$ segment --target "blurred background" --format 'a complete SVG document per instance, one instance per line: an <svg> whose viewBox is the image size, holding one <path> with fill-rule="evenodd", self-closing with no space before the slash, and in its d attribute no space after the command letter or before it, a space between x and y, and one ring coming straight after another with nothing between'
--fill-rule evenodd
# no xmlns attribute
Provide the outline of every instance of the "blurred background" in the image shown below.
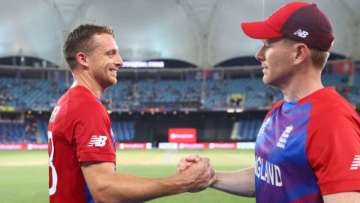
<svg viewBox="0 0 360 203"><path fill-rule="evenodd" d="M263 84L261 67L254 57L262 42L247 38L240 29L240 22L262 20L283 4L291 1L281 0L103 0L20 0L14 1L0 0L0 151L0 195L8 202L47 202L47 127L49 116L58 99L73 82L71 74L63 58L62 47L67 34L81 23L109 25L114 29L120 53L126 62L118 75L119 83L107 89L102 98L112 120L112 127L119 151L130 149L138 152L119 152L119 162L128 165L123 156L145 155L129 165L140 168L135 174L154 176L172 174L180 154L189 153L220 154L212 158L219 168L234 169L253 165L252 152L257 133L266 112L272 104L282 98L281 92ZM326 86L333 86L358 109L360 108L360 12L360 0L314 0L318 5L333 21L335 40L329 61L323 74L323 81ZM228 200L220 193L209 191L203 199L192 196L180 196L178 201L168 198L162 202L225 202L243 201L234 196ZM144 159L149 159L149 153L170 168L156 174L146 174L146 170L141 170ZM16 176L29 181L25 186L32 188L22 196L11 195L19 183L9 177L6 182L4 174L20 170ZM42 172L30 179L28 166ZM244 163L234 161L244 154L248 157ZM229 156L227 163L219 161ZM243 202L254 202L252 198ZM151 166L155 161L145 163ZM137 171L132 168L128 172Z"/></svg>

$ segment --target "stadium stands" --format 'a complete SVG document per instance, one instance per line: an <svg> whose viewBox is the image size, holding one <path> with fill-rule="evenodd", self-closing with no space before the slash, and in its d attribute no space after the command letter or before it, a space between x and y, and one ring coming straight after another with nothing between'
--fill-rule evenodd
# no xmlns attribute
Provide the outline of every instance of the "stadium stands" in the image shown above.
<svg viewBox="0 0 360 203"><path fill-rule="evenodd" d="M281 93L263 84L261 78L253 76L229 78L210 73L205 79L200 72L195 71L193 75L175 78L163 78L157 77L141 79L128 78L119 80L119 83L109 88L105 93L102 100L109 110L117 112L147 112L147 108L160 107L166 109L161 111L181 111L181 108L192 108L202 111L226 111L231 108L246 110L266 110L276 101L281 99ZM12 111L23 112L29 110L37 112L50 112L57 100L69 87L71 83L63 80L50 80L30 79L15 77L3 77L0 81L0 108L12 107ZM14 121L8 120L0 121L0 143L22 143L26 142L47 143L47 118L40 117L33 120ZM323 75L324 86L335 86L338 91L355 105L360 106L360 71L350 74L332 70L328 68ZM234 140L246 141L254 140L262 119L241 119L235 121L232 136ZM132 141L136 134L136 121L119 121L115 119L112 124L115 137L119 141Z"/></svg>
<svg viewBox="0 0 360 203"><path fill-rule="evenodd" d="M0 143L6 143L10 144L21 143L27 143L33 140L32 136L31 136L25 132L25 128L24 124L20 123L12 122L3 122L1 123L0 124Z"/></svg>
<svg viewBox="0 0 360 203"><path fill-rule="evenodd" d="M164 80L166 81L147 80L134 82L128 81L121 81L116 85L110 88L104 95L103 100L111 110L124 109L135 109L138 107L145 107L153 105L163 106L180 103L184 106L195 103L201 104L200 108L208 109L233 107L229 100L232 95L237 94L241 95L244 101L242 105L237 106L245 109L256 109L267 108L275 101L281 99L281 94L277 91L263 84L260 79L255 79L246 78L242 79L216 80L209 80L204 82L197 80ZM20 110L24 110L28 109L48 111L52 109L60 95L66 91L67 86L62 82L56 82L48 80L24 79L4 78L0 80L0 104L6 106L13 106ZM341 76L334 74L324 74L325 86L334 86L355 104L360 103L359 84L360 79L356 79L353 86L349 86L346 77Z"/></svg>
<svg viewBox="0 0 360 203"><path fill-rule="evenodd" d="M0 144L6 143L7 144L32 143L42 144L47 143L47 129L48 121L43 119L38 119L40 120L35 120L33 126L27 122L0 122ZM112 123L112 128L114 136L116 141L132 141L135 136L135 122L122 122L116 121Z"/></svg>
<svg viewBox="0 0 360 203"><path fill-rule="evenodd" d="M112 122L112 128L114 136L117 141L131 141L134 139L135 135L135 122L126 122L114 121L116 122Z"/></svg>

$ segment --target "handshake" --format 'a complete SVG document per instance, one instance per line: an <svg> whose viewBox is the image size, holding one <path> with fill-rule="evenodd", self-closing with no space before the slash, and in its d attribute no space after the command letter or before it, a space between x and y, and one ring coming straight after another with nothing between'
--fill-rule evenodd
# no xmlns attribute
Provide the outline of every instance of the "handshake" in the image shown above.
<svg viewBox="0 0 360 203"><path fill-rule="evenodd" d="M203 190L212 185L216 180L215 171L211 166L208 158L202 157L195 155L189 156L185 158L181 159L177 167L177 177L180 178L180 182L184 183L184 192L198 192Z"/></svg>

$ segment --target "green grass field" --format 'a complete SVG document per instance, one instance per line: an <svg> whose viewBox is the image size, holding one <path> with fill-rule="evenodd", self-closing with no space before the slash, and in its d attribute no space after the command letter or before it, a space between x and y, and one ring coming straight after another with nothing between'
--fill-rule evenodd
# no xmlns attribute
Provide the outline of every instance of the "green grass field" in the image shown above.
<svg viewBox="0 0 360 203"><path fill-rule="evenodd" d="M48 202L48 166L47 168L48 159L46 151L0 151L0 190L1 202L8 203L43 203ZM174 151L150 150L152 151L139 151L118 151L117 168L118 172L122 172L149 177L161 177L171 175L175 173L176 165L181 158L187 155L194 154L209 157L213 166L217 170L235 170L253 165L253 151L249 150L214 150L196 151L192 150ZM231 202L248 203L255 202L254 198L243 198L221 192L212 189L208 189L198 193L187 193L174 196L161 198L149 202L152 203L193 203L197 202L212 203L233 203Z"/></svg>

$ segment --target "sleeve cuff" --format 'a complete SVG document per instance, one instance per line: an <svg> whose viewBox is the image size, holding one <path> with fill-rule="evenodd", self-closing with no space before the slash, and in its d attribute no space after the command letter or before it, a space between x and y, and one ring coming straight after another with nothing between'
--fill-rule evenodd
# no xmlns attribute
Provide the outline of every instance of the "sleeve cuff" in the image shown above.
<svg viewBox="0 0 360 203"><path fill-rule="evenodd" d="M78 157L79 162L89 162L93 161L100 162L116 162L116 158L115 154L111 153L107 153L89 152L82 152Z"/></svg>
<svg viewBox="0 0 360 203"><path fill-rule="evenodd" d="M360 191L360 179L353 179L349 180L339 181L335 181L319 184L322 195L334 194L335 193L345 192Z"/></svg>

